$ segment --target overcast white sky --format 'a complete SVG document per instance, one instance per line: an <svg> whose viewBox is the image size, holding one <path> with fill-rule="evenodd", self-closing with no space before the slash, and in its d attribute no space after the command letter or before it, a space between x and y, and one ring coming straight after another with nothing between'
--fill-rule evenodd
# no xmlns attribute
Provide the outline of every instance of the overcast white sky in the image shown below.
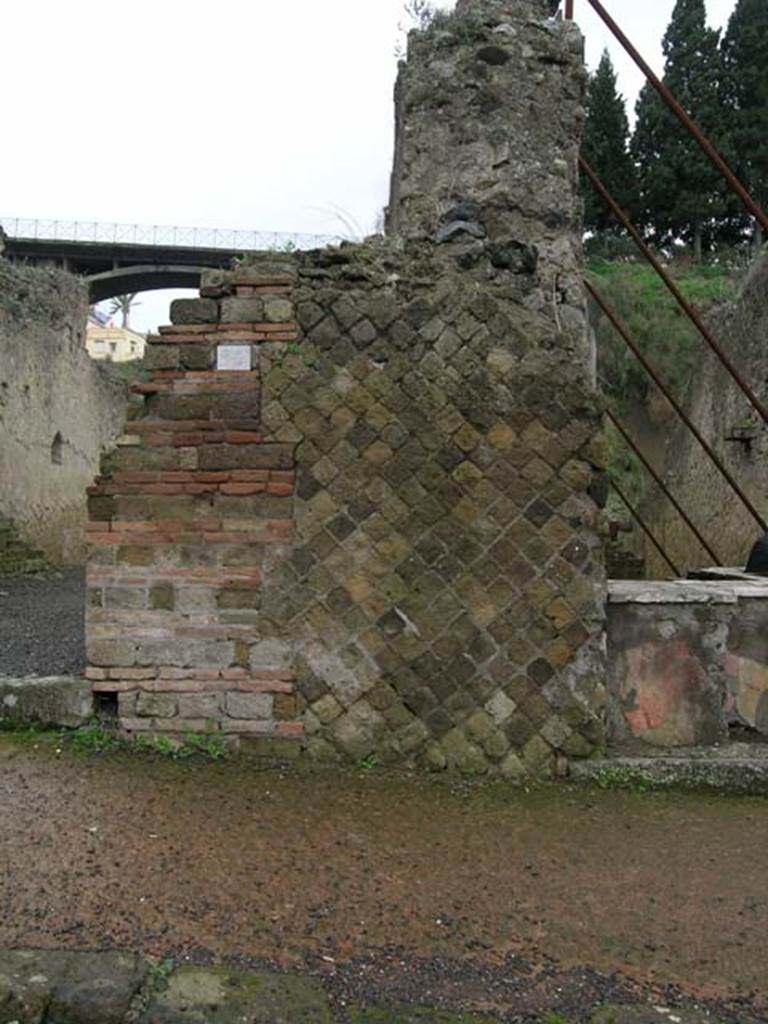
<svg viewBox="0 0 768 1024"><path fill-rule="evenodd" d="M12 216L326 233L347 233L337 210L369 234L386 199L392 147L392 89L402 0L220 0L214 5L196 0L135 0L127 7L112 0L39 0L35 3L7 0L3 15L3 72L6 83L2 130L5 144L0 169L0 216ZM604 0L605 5L657 71L661 71L660 43L675 0ZM619 72L620 86L631 105L642 82L585 0L576 0L577 19L585 32L587 63L593 67L607 44ZM167 320L168 293L145 294L132 322L142 330ZM711 25L723 27L736 0L705 0ZM442 0L440 6L451 8L455 0Z"/></svg>

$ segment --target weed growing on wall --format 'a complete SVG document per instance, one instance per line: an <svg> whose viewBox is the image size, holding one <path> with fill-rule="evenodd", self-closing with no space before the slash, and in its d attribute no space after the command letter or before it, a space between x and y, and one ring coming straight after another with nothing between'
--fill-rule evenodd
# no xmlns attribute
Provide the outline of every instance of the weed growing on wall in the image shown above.
<svg viewBox="0 0 768 1024"><path fill-rule="evenodd" d="M84 753L97 754L108 752L148 753L178 760L185 760L195 758L216 761L223 759L226 755L223 735L212 726L204 733L185 733L180 741L167 736L139 735L132 739L121 736L111 730L106 729L94 722L62 736L62 743L70 745L74 750Z"/></svg>

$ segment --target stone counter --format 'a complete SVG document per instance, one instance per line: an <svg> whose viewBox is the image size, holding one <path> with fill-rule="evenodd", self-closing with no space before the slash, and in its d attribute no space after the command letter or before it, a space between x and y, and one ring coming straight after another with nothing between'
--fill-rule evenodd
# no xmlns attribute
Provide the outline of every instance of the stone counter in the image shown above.
<svg viewBox="0 0 768 1024"><path fill-rule="evenodd" d="M614 581L609 584L608 609L609 735L615 747L638 741L655 746L676 747L715 744L727 739L730 725L741 725L768 735L768 581L733 570L720 570L707 579L662 582Z"/></svg>

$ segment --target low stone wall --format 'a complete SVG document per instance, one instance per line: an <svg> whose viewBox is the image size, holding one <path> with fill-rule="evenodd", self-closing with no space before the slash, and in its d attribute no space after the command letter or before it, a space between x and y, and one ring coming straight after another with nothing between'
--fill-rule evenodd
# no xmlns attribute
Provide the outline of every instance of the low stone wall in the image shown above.
<svg viewBox="0 0 768 1024"><path fill-rule="evenodd" d="M69 676L43 677L0 677L0 726L13 728L32 724L69 728L76 728L88 722L94 716L94 700L89 683L81 678Z"/></svg>
<svg viewBox="0 0 768 1024"><path fill-rule="evenodd" d="M59 270L12 265L0 259L0 517L12 522L23 540L44 553L53 564L74 564L85 560L85 490L98 470L99 456L121 430L125 414L126 387L88 357L84 342L87 311L87 289L80 280ZM9 570L17 566L19 551L8 548Z"/></svg>
<svg viewBox="0 0 768 1024"><path fill-rule="evenodd" d="M680 581L660 583L616 582L609 583L608 630L609 725L611 745L620 747L638 742L661 747L708 746L727 739L730 725L741 725L768 736L768 582L742 574L738 579Z"/></svg>

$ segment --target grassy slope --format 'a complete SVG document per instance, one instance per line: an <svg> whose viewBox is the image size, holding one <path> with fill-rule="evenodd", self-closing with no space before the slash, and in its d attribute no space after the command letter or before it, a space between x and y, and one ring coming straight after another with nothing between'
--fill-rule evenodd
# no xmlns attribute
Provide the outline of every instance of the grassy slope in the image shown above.
<svg viewBox="0 0 768 1024"><path fill-rule="evenodd" d="M684 403L689 383L706 348L704 341L654 270L648 264L623 260L611 261L595 259L588 262L587 271L593 284L617 311L634 339L678 400ZM590 317L596 335L600 386L610 407L624 417L646 410L656 388L598 308L591 303ZM704 315L734 297L742 272L725 265L688 265L668 267L681 291ZM612 429L609 435L611 451L611 473L635 500L641 501L652 483L634 455Z"/></svg>

